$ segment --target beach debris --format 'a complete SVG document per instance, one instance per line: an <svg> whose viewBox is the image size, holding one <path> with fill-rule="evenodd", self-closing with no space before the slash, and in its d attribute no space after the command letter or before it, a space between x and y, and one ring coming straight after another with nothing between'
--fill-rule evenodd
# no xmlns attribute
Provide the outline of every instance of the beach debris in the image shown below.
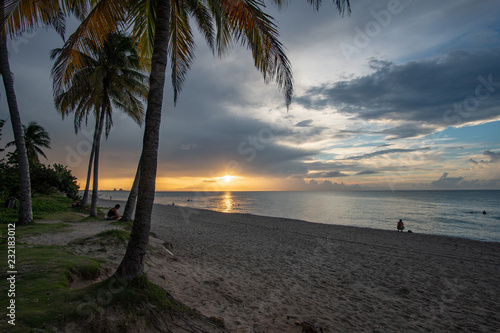
<svg viewBox="0 0 500 333"><path fill-rule="evenodd" d="M165 242L164 244L163 242L163 247L167 253L171 255L171 256L175 256L172 251L173 251L173 244L169 242Z"/></svg>

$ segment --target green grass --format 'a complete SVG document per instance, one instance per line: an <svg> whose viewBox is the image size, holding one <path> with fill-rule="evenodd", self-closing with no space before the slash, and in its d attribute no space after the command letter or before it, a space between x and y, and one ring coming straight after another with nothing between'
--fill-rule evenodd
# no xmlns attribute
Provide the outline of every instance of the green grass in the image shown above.
<svg viewBox="0 0 500 333"><path fill-rule="evenodd" d="M85 290L68 290L69 285L76 277L91 280L99 276L101 269L100 262L91 258L75 255L58 246L31 246L18 244L16 248L16 275L15 292L16 316L16 326L14 327L5 322L0 322L0 331L19 332L30 332L32 328L42 328L57 324L74 317L77 312L78 305L83 301L86 294ZM7 295L9 288L8 283L2 283L0 287L1 295ZM9 301L8 297L2 297L1 306L5 309ZM5 271L0 273L0 279L5 282L8 276ZM0 252L7 253L7 248L6 244L1 244Z"/></svg>
<svg viewBox="0 0 500 333"><path fill-rule="evenodd" d="M32 197L32 203L33 219L44 219L51 214L60 213L66 213L72 204L72 200L60 194L43 195L37 194ZM17 222L18 218L18 209L12 209L6 208L2 205L0 208L0 223L13 223ZM19 202L16 204L19 205ZM3 204L3 200L1 203Z"/></svg>
<svg viewBox="0 0 500 333"><path fill-rule="evenodd" d="M110 229L97 234L95 237L108 240L109 239L116 239L123 243L123 244L127 244L127 242L130 236L130 232L125 230L117 229Z"/></svg>
<svg viewBox="0 0 500 333"><path fill-rule="evenodd" d="M40 219L45 217L46 215L56 213L67 212L71 206L73 201L65 196L58 194L54 194L50 195L37 195L33 196L32 200L32 204L33 214L34 219Z"/></svg>

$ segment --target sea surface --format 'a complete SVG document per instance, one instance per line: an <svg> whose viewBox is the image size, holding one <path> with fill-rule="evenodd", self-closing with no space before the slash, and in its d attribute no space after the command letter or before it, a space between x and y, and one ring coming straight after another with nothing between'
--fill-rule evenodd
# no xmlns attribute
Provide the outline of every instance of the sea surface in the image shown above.
<svg viewBox="0 0 500 333"><path fill-rule="evenodd" d="M388 230L395 230L397 220L402 219L405 225L405 231L411 230L413 232L466 238L478 240L500 242L500 191L369 191L347 192L156 192L155 203L190 207L194 209L207 209L230 213L243 213L268 216L289 218L329 224L356 226ZM129 191L100 191L98 196L105 199L127 200Z"/></svg>

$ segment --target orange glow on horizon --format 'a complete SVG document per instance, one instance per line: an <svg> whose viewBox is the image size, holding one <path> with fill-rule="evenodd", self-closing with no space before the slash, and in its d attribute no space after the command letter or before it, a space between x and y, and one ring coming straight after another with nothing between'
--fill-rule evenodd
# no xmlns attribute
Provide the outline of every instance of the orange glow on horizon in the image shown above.
<svg viewBox="0 0 500 333"><path fill-rule="evenodd" d="M199 191L208 192L231 191L277 191L282 190L283 181L260 177L245 177L239 176L225 175L218 177L157 177L156 182L156 191ZM103 178L99 180L99 190L105 190L122 189L128 191L131 189L134 178ZM79 178L80 191L85 189L85 178L82 182ZM89 188L92 189L92 183Z"/></svg>

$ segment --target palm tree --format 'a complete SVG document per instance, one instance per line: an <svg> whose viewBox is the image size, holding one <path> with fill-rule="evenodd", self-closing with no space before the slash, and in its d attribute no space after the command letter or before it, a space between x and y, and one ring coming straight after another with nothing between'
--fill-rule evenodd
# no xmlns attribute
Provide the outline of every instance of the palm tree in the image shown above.
<svg viewBox="0 0 500 333"><path fill-rule="evenodd" d="M293 90L292 76L289 62L278 39L277 29L272 18L263 11L264 3L257 0L175 0L139 1L128 3L124 0L99 1L72 36L68 40L56 63L61 72L72 72L72 66L80 67L83 62L76 51L87 48L81 37L88 37L98 44L103 42L102 36L127 20L133 24L133 31L139 43L140 51L152 51L152 58L150 78L150 91L148 95L139 187L139 199L137 203L135 219L125 255L116 273L117 277L134 278L143 274L144 258L148 242L155 188L159 135L167 59L170 55L175 101L186 77L186 73L193 59L194 43L189 16L193 17L210 46L221 56L231 42L241 42L251 50L255 61L255 65L263 74L266 82L276 80L285 97L287 106L291 101ZM333 0L338 10L342 13L349 8L349 0ZM321 0L306 0L318 9L321 4ZM71 75L61 75L61 81L67 81ZM276 4L281 5L283 0L273 0ZM105 7L110 4L114 7Z"/></svg>
<svg viewBox="0 0 500 333"><path fill-rule="evenodd" d="M122 217L120 220L126 222L131 221L132 219L132 215L135 209L138 192L139 181L140 177L141 165L142 155L141 157L138 164L138 165L135 177L126 203Z"/></svg>
<svg viewBox="0 0 500 333"><path fill-rule="evenodd" d="M46 154L42 151L41 147L50 149L50 138L48 134L43 127L39 125L35 122L30 122L27 127L23 125L24 137L25 146L28 160L31 165L36 164L40 164L39 155L40 155L47 159ZM8 143L7 142L6 147L10 147L16 145L15 141L12 141ZM17 148L14 153L18 159L19 157L19 153Z"/></svg>
<svg viewBox="0 0 500 333"><path fill-rule="evenodd" d="M144 260L148 243L151 224L151 214L154 200L159 134L167 55L171 55L172 78L175 100L185 78L186 72L193 58L194 44L189 23L189 14L193 15L210 46L214 46L214 40L212 32L212 22L216 23L217 33L215 37L215 45L220 55L232 40L243 42L251 49L256 67L263 73L266 83L274 78L285 95L286 105L290 104L293 91L292 76L289 63L279 41L276 28L270 17L262 11L261 3L253 1L165 1L158 0L157 4L150 81L151 88L148 97L139 184L139 198L132 230L125 255L115 274L119 278L134 278L143 274ZM337 8L342 11L344 5L350 5L348 0L336 0ZM308 1L319 6L320 1Z"/></svg>
<svg viewBox="0 0 500 333"><path fill-rule="evenodd" d="M91 164L93 158L93 185L91 209L90 216L97 216L98 172L100 144L101 135L105 124L107 136L112 125L112 105L122 110L140 124L143 120L144 111L142 101L146 99L148 88L145 82L147 78L142 72L137 53L131 38L121 33L109 33L105 44L101 47L87 38L86 41L89 52L80 54L83 64L82 68L73 67L72 80L62 85L60 78L63 73L59 71L57 65L53 67L52 73L54 80L55 103L58 110L63 117L74 111L75 115L75 130L77 131L81 126L83 119L87 119L88 115L92 113L96 119L96 125L88 175L90 175ZM51 57L55 59L64 49L57 49L52 52ZM89 182L87 178L87 189Z"/></svg>
<svg viewBox="0 0 500 333"><path fill-rule="evenodd" d="M21 225L30 223L33 219L31 203L31 194L29 170L29 165L26 152L22 124L15 92L13 79L8 58L7 40L7 36L3 22L0 26L0 57L0 71L2 74L9 110L16 145L18 153L18 164L20 184L19 198L20 202L18 221ZM5 8L6 4L3 0L0 4L0 18L5 17Z"/></svg>
<svg viewBox="0 0 500 333"><path fill-rule="evenodd" d="M26 153L22 123L14 87L14 83L8 58L7 37L16 38L21 32L30 32L40 25L53 27L63 38L65 29L64 15L71 12L78 17L83 17L87 15L87 4L84 2L79 3L69 0L60 2L55 0L41 2L31 1L27 5L24 1L16 0L2 0L0 3L0 72L2 75L5 89L18 157L19 176L20 180L19 185L20 189L19 194L20 205L18 221L19 224L29 224L32 220L31 194L28 155Z"/></svg>

